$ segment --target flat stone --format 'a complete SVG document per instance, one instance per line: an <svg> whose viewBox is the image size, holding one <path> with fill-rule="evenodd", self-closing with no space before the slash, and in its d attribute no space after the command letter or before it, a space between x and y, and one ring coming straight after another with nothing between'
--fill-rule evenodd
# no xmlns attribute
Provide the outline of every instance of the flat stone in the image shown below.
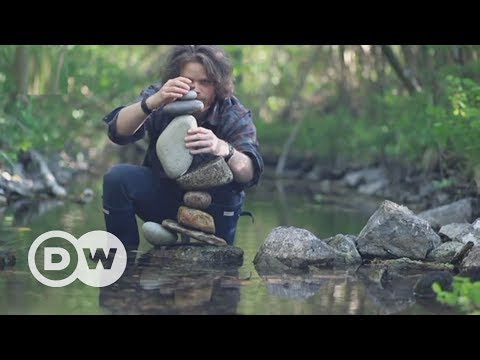
<svg viewBox="0 0 480 360"><path fill-rule="evenodd" d="M201 165L196 169L189 172L177 178L177 182L184 190L203 190L230 183L233 179L233 174L225 161L222 157L218 157L213 160Z"/></svg>
<svg viewBox="0 0 480 360"><path fill-rule="evenodd" d="M224 270L227 268L243 266L244 251L240 248L235 246L217 246L204 244L198 245L188 245L156 248L152 248L140 259L144 265L148 265L143 268L142 275L147 269L157 274L148 278L160 282L163 287L169 287L176 291L183 288L191 289L193 287L199 286L206 281L211 284L213 280L211 277L216 277L220 275L216 270ZM151 281L149 285L153 285Z"/></svg>
<svg viewBox="0 0 480 360"><path fill-rule="evenodd" d="M200 111L204 108L204 103L199 100L188 100L184 101L176 101L168 104L163 107L163 112L173 115L182 115L191 114Z"/></svg>
<svg viewBox="0 0 480 360"><path fill-rule="evenodd" d="M191 165L194 157L186 147L184 139L189 129L197 128L197 121L192 115L176 116L158 138L156 145L156 149L157 155L164 169L167 176L172 179L176 179L186 173Z"/></svg>
<svg viewBox="0 0 480 360"><path fill-rule="evenodd" d="M148 242L155 246L162 246L171 245L177 243L178 235L166 229L161 225L157 223L153 222L145 222L142 226L142 230L145 238Z"/></svg>
<svg viewBox="0 0 480 360"><path fill-rule="evenodd" d="M215 224L212 216L209 214L200 210L194 209L189 208L185 206L180 206L177 215L177 219L180 224L193 229L200 230L206 233L211 234L215 234Z"/></svg>
<svg viewBox="0 0 480 360"><path fill-rule="evenodd" d="M208 208L212 201L212 198L210 194L206 192L196 192L188 191L190 192L186 192L183 198L185 205L191 208L196 209L204 210Z"/></svg>
<svg viewBox="0 0 480 360"><path fill-rule="evenodd" d="M175 221L167 219L162 222L163 227L169 230L189 236L194 239L213 245L222 246L226 246L227 244L225 240L214 235L205 233L200 231L188 229L180 225Z"/></svg>
<svg viewBox="0 0 480 360"><path fill-rule="evenodd" d="M196 91L192 90L191 90L181 98L178 100L181 101L193 100L197 98L197 94Z"/></svg>

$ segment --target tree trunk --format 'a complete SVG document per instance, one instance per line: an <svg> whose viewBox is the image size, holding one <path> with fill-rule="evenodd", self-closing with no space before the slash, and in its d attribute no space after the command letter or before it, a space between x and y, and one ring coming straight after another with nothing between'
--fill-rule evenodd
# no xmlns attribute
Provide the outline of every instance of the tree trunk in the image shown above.
<svg viewBox="0 0 480 360"><path fill-rule="evenodd" d="M435 69L434 56L430 53L430 49L428 45L423 45L421 48L421 56L420 58L422 62L421 65L423 76L426 86L428 90L428 93L432 94L433 105L437 104L437 95L438 91L437 76Z"/></svg>
<svg viewBox="0 0 480 360"><path fill-rule="evenodd" d="M302 68L300 75L300 79L295 88L289 104L284 110L281 117L285 119L293 119L297 121L283 148L277 164L275 173L278 177L283 174L284 170L291 147L294 142L303 123L303 118L301 117L297 119L293 116L294 110L301 97L301 94L305 86L308 75L315 64L320 54L321 50L321 46L316 46L316 47L308 61Z"/></svg>
<svg viewBox="0 0 480 360"><path fill-rule="evenodd" d="M276 45L272 51L271 58L271 63L269 67L269 73L267 79L268 83L263 85L269 87L271 86L271 85L270 81L274 71L278 66L278 61L282 46L280 45ZM264 91L258 103L259 103L259 108L260 113L264 113L263 112L267 107L268 100L271 95L271 93L267 91Z"/></svg>
<svg viewBox="0 0 480 360"><path fill-rule="evenodd" d="M453 58L455 62L459 65L463 66L465 63L463 46L459 45L452 45L452 50L451 48Z"/></svg>
<svg viewBox="0 0 480 360"><path fill-rule="evenodd" d="M347 72L344 55L345 51L345 45L339 45L339 53L340 73L340 77L338 85L338 93L339 103L342 105L348 104L347 80Z"/></svg>
<svg viewBox="0 0 480 360"><path fill-rule="evenodd" d="M14 77L15 87L10 93L6 102L4 108L5 113L10 114L16 114L16 108L15 104L20 100L26 103L28 100L27 96L29 84L29 77L30 59L29 52L27 46L23 45L18 45L15 50L15 54L14 63L11 69Z"/></svg>
<svg viewBox="0 0 480 360"><path fill-rule="evenodd" d="M53 94L59 94L60 92L60 85L61 73L64 65L65 59L65 55L67 50L67 46L62 46L60 53L55 75L54 80L52 85L52 89L51 89Z"/></svg>
<svg viewBox="0 0 480 360"><path fill-rule="evenodd" d="M374 57L374 64L375 70L377 77L378 80L376 82L377 88L382 96L383 96L386 87L385 66L385 59L382 55L381 50L377 45L373 45L372 48L372 53Z"/></svg>
<svg viewBox="0 0 480 360"><path fill-rule="evenodd" d="M401 45L402 54L405 60L405 68L404 72L406 77L410 78L411 81L417 91L421 90L420 82L417 76L417 60L415 54L413 50L412 45Z"/></svg>
<svg viewBox="0 0 480 360"><path fill-rule="evenodd" d="M419 90L416 88L415 84L412 80L411 76L408 72L403 69L398 59L389 45L381 45L382 51L387 60L394 70L397 75L404 85L407 90L408 90L409 94L412 94Z"/></svg>
<svg viewBox="0 0 480 360"><path fill-rule="evenodd" d="M29 57L28 48L25 46L17 46L15 54L15 61L14 65L15 83L16 87L15 90L15 95L25 95L28 93L29 77Z"/></svg>

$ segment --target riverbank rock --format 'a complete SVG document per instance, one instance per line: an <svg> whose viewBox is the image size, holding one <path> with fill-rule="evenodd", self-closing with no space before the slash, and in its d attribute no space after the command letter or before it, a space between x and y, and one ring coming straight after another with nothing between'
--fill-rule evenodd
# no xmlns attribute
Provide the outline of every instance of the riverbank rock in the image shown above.
<svg viewBox="0 0 480 360"><path fill-rule="evenodd" d="M440 237L434 232L427 221L420 218L407 208L387 200L381 204L377 211L372 215L367 223L358 236L357 245L358 250L362 257L373 258L407 258L419 260L425 259L430 251L439 246L441 243Z"/></svg>
<svg viewBox="0 0 480 360"><path fill-rule="evenodd" d="M480 229L478 226L478 221L476 221L477 226L474 224L464 223L460 224L456 223L449 224L441 227L439 231L440 235L449 239L453 241L459 242L465 244L470 241L476 245L480 245Z"/></svg>
<svg viewBox="0 0 480 360"><path fill-rule="evenodd" d="M480 246L476 245L469 252L467 256L463 259L459 267L461 276L466 276L470 277L474 281L480 281Z"/></svg>
<svg viewBox="0 0 480 360"><path fill-rule="evenodd" d="M433 229L437 230L446 225L453 223L471 223L478 217L480 209L479 200L472 198L466 198L461 200L442 206L422 212L418 214L419 217L428 221Z"/></svg>
<svg viewBox="0 0 480 360"><path fill-rule="evenodd" d="M356 243L357 237L352 235L337 234L335 237L328 238L323 241L335 250L335 255L334 267L346 267L354 265L358 265L362 263L362 259L356 247Z"/></svg>
<svg viewBox="0 0 480 360"><path fill-rule="evenodd" d="M335 253L334 249L307 230L293 227L278 227L273 229L257 253L253 261L257 270L264 273L280 273L292 270L308 271L309 266L320 267L332 267L335 259Z"/></svg>

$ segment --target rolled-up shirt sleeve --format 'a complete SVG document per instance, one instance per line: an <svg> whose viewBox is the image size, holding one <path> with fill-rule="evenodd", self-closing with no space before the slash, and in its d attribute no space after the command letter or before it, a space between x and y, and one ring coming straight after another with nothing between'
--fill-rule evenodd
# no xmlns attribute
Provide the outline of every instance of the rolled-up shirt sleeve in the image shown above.
<svg viewBox="0 0 480 360"><path fill-rule="evenodd" d="M247 183L238 184L245 189L251 187L257 184L264 169L264 162L259 150L259 144L257 138L256 128L253 122L250 111L244 117L235 120L234 124L225 138L225 141L230 142L235 149L243 153L251 158L254 168L254 177Z"/></svg>
<svg viewBox="0 0 480 360"><path fill-rule="evenodd" d="M117 129L117 121L119 112L126 106L120 106L112 111L103 118L103 121L109 126L107 131L109 139L113 142L119 145L124 145L135 142L141 139L146 135L145 126L149 119L147 118L145 122L140 126L134 134L129 136L123 136L118 134ZM161 85L159 82L155 84L151 85L141 91L140 95L130 104L136 103L140 101L144 98L152 95L160 89Z"/></svg>
<svg viewBox="0 0 480 360"><path fill-rule="evenodd" d="M111 141L119 145L125 145L139 140L143 138L145 134L145 125L142 125L133 135L127 136L123 136L118 134L117 129L117 122L119 111L125 107L122 106L115 109L103 118L103 120L108 126L108 136Z"/></svg>

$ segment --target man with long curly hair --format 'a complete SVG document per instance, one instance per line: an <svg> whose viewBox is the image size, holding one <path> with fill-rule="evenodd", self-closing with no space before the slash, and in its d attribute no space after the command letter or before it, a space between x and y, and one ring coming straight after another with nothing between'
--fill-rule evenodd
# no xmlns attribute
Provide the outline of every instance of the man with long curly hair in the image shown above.
<svg viewBox="0 0 480 360"><path fill-rule="evenodd" d="M185 146L193 154L193 163L223 156L233 175L233 181L227 185L217 186L207 190L212 198L212 203L205 211L213 217L216 230L215 235L226 240L229 245L234 243L237 222L242 210L245 197L244 190L258 183L264 164L259 151L256 130L251 113L234 95L233 70L230 59L221 47L212 45L183 45L171 47L161 82L146 87L132 104L115 109L103 119L108 125L108 136L116 144L122 145L138 141L148 132L149 146L142 165L116 164L104 175L103 192L103 208L107 230L118 237L128 249L136 249L140 243L135 214L145 221L160 223L165 219L175 219L185 191L172 179L168 178L156 153L156 141L175 116L162 110L164 106L182 97L193 89L196 93L196 100L203 102L203 109L192 114L196 119L198 127L190 130L185 138Z"/></svg>

